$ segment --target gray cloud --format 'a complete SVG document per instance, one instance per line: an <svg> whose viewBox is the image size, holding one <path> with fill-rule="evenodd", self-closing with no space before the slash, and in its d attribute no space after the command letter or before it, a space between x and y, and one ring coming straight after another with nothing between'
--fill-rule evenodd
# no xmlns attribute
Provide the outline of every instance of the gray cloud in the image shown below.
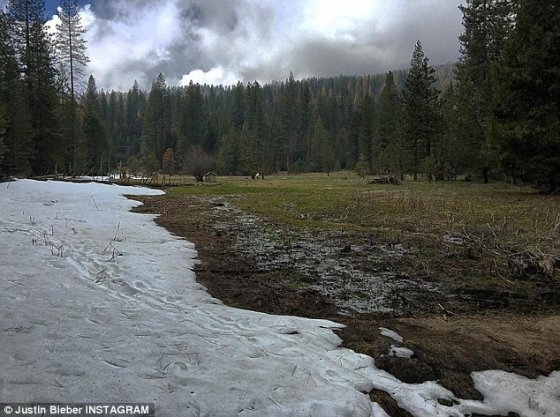
<svg viewBox="0 0 560 417"><path fill-rule="evenodd" d="M368 16L347 9L360 4L360 0L348 0L344 15L339 18L336 13L324 16L322 7L330 7L337 2L286 0L282 3L271 0L136 0L96 0L84 20L90 22L88 30L89 51L92 60L89 70L94 73L100 87L107 89L128 89L136 78L145 89L161 71L170 85L184 83L191 79L202 82L266 81L285 79L291 70L298 77L372 73L407 67L416 40L420 39L432 65L456 60L459 54L457 37L461 30L461 17L456 4L448 0L393 0L389 7L379 0L366 0L371 4L378 4Z"/></svg>

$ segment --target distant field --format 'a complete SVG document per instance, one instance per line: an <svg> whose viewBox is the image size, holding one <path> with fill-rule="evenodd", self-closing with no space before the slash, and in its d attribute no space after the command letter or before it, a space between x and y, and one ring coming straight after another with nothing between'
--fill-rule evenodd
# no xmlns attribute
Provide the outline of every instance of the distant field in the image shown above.
<svg viewBox="0 0 560 417"><path fill-rule="evenodd" d="M405 181L403 185L372 185L352 173L337 173L329 175L311 174L283 176L279 175L267 176L265 180L253 180L240 177L221 177L215 186L198 186L170 189L170 195L184 194L225 195L236 196L236 205L245 210L259 215L272 222L303 228L316 228L337 229L350 228L384 235L391 238L438 243L468 240L490 251L495 248L508 248L513 251L528 252L538 255L559 253L560 243L560 197L539 195L532 188L508 185L503 183L483 184L462 181L450 182Z"/></svg>

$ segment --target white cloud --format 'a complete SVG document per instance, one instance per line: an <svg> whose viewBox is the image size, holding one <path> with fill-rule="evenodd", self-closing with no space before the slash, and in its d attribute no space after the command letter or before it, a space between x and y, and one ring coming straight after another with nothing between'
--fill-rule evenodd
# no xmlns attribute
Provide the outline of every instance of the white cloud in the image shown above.
<svg viewBox="0 0 560 417"><path fill-rule="evenodd" d="M375 18L377 11L381 9L379 0L313 0L305 3L304 12L304 19L301 25L304 30L314 33L320 36L335 39L348 38L368 24Z"/></svg>
<svg viewBox="0 0 560 417"><path fill-rule="evenodd" d="M88 51L91 61L86 72L93 73L100 88L127 90L136 78L143 88L148 88L158 73L162 71L169 85L183 85L191 80L203 83L228 83L255 81L264 82L286 78L291 70L298 77L379 72L407 66L416 40L421 39L432 63L443 63L457 58L461 16L455 4L446 0L394 0L390 2L379 0L284 0L162 0L155 2L148 0L98 0L82 10L82 17L87 29Z"/></svg>
<svg viewBox="0 0 560 417"><path fill-rule="evenodd" d="M206 72L199 69L194 70L189 73L184 75L179 83L182 86L187 86L191 82L201 84L216 85L220 84L225 85L234 85L240 79L238 75L234 73L224 71L223 67L216 67Z"/></svg>
<svg viewBox="0 0 560 417"><path fill-rule="evenodd" d="M88 71L92 72L100 81L100 85L107 85L111 88L122 90L128 89L136 77L144 85L150 82L144 75L141 67L148 68L157 63L172 59L169 48L181 35L179 17L179 11L174 2L155 2L146 7L127 9L127 13L118 18L111 20L98 19L95 15L88 16L89 23L87 27L88 52L91 60ZM130 69L131 62L137 64Z"/></svg>

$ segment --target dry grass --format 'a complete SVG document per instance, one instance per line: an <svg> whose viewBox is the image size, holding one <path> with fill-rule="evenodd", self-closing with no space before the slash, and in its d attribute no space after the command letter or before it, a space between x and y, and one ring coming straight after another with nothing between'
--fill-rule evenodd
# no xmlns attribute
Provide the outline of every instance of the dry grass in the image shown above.
<svg viewBox="0 0 560 417"><path fill-rule="evenodd" d="M364 233L377 238L415 248L419 266L429 272L434 261L454 258L476 260L476 276L482 275L507 282L519 275L535 273L558 277L558 255L560 247L560 196L542 196L530 188L497 183L487 185L463 182L405 182L402 186L370 184L352 173L344 172L329 175L309 174L293 176L277 175L268 177L264 180L255 180L239 177L221 177L215 187L195 186L170 190L171 196L202 194L228 195L240 209L259 215L280 227L349 231ZM453 268L453 264L447 261L447 268Z"/></svg>

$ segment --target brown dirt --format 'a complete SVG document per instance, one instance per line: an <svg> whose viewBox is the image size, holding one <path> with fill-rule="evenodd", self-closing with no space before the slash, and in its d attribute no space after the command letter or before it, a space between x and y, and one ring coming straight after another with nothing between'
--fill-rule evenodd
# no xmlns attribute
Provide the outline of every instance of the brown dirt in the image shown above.
<svg viewBox="0 0 560 417"><path fill-rule="evenodd" d="M141 199L144 204L135 211L160 214L156 222L173 233L194 243L201 261L196 270L197 280L207 287L210 294L230 306L270 313L330 319L347 325L339 332L344 346L373 357L377 366L388 371L405 382L416 383L435 379L462 398L481 399L470 378L470 372L497 369L514 372L530 377L545 375L560 368L560 316L552 310L544 312L537 307L531 312L524 300L521 310L525 313L516 312L515 297L509 300L506 308L479 308L485 303L475 302L476 309L460 304L459 314L407 310L403 313L354 314L342 313L335 303L312 287L316 278L289 263L267 269L248 251L239 250L239 241L245 231L236 224L237 211L222 210L222 202L210 197L190 196L172 197L167 195L160 197L146 197ZM387 394L377 391L369 394L393 417L410 416L393 402ZM392 344L411 348L416 353L409 360L387 355ZM380 335L379 326L393 329L404 338L404 343L399 343ZM453 309L453 297L448 297L444 308ZM415 294L416 299L432 297L433 293Z"/></svg>

